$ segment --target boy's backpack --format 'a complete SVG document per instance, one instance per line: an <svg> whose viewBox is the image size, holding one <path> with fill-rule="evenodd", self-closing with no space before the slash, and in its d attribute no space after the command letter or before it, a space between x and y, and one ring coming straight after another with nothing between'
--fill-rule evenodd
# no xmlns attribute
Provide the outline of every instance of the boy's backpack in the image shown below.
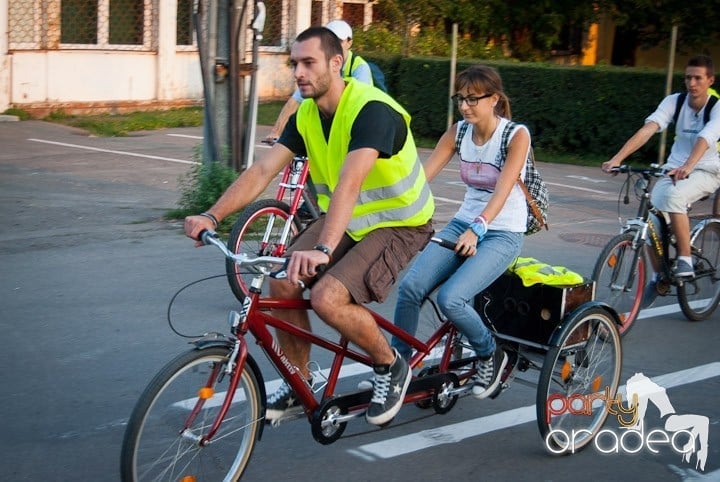
<svg viewBox="0 0 720 482"><path fill-rule="evenodd" d="M383 92L387 92L387 88L385 82L385 78L384 74L378 65L370 61L366 61L366 62L370 68L372 75L373 85L378 88L382 90Z"/></svg>
<svg viewBox="0 0 720 482"><path fill-rule="evenodd" d="M716 93L713 89L710 97L704 109L703 124L707 124L710 118L710 114L714 106L717 102L719 100L717 92ZM684 102L687 97L687 92L683 92L677 98L675 111L673 117L673 122L677 125L678 120L680 111Z"/></svg>
<svg viewBox="0 0 720 482"><path fill-rule="evenodd" d="M531 145L526 163L526 168L525 183L518 177L518 184L522 189L526 197L528 211L525 235L533 234L539 231L543 227L548 231L547 217L549 202L549 191L535 166L534 157L534 152ZM508 122L503 131L501 141L501 155L504 160L507 155L508 145L510 135L516 125L514 122ZM469 122L462 122L458 130L455 147L459 156L461 142L469 126Z"/></svg>
<svg viewBox="0 0 720 482"><path fill-rule="evenodd" d="M713 89L709 89L710 97L704 109L703 118L703 126L709 122L711 112L716 103L720 100L718 96L720 95ZM677 123L679 116L680 111L687 97L687 92L682 92L677 98L675 111L673 117L673 122L677 127ZM720 151L720 140L717 145L717 150Z"/></svg>
<svg viewBox="0 0 720 482"><path fill-rule="evenodd" d="M385 81L385 76L383 72L378 65L373 62L363 59L368 65L370 69L372 77L373 85L383 91L387 93L387 87ZM354 64L356 57L354 52L351 52L351 71L354 70Z"/></svg>

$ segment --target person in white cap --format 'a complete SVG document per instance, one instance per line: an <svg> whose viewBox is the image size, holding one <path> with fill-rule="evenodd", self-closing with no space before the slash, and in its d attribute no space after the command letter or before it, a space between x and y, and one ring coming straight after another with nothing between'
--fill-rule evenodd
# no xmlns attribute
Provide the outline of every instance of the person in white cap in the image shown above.
<svg viewBox="0 0 720 482"><path fill-rule="evenodd" d="M343 20L333 20L324 26L333 32L341 42L345 62L342 69L341 73L343 77L351 77L368 84L373 85L372 74L370 68L364 59L351 51L353 33L349 24ZM287 100L270 132L265 138L265 142L275 142L284 128L290 116L296 112L303 99L297 87L292 96Z"/></svg>

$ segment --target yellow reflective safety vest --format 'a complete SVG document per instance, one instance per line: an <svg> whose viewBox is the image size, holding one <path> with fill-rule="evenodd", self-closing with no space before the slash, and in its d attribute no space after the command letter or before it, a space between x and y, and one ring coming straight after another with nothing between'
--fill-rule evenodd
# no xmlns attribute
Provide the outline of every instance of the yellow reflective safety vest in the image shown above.
<svg viewBox="0 0 720 482"><path fill-rule="evenodd" d="M344 78L351 78L353 73L358 67L368 63L361 57L356 55L350 50L348 50L348 54L342 69L341 74Z"/></svg>
<svg viewBox="0 0 720 482"><path fill-rule="evenodd" d="M382 101L401 114L406 123L408 134L404 145L397 154L388 159L378 158L374 166L364 180L346 232L356 242L375 229L386 227L412 227L424 225L430 220L434 211L434 200L425 176L410 129L410 115L392 98L380 90L353 79L349 79L340 100L333 121L328 142L323 133L318 107L312 99L305 99L301 104L296 115L297 128L304 141L308 156L311 176L317 190L319 207L327 212L332 194L337 186L342 168L347 156L352 126L361 109L370 101Z"/></svg>
<svg viewBox="0 0 720 482"><path fill-rule="evenodd" d="M539 283L552 286L560 286L575 285L583 283L584 279L581 275L561 266L551 266L534 258L528 257L518 257L513 265L510 266L509 270L519 276L526 287Z"/></svg>
<svg viewBox="0 0 720 482"><path fill-rule="evenodd" d="M720 98L720 93L719 93L714 89L711 87L709 88L708 89L708 94L715 97ZM720 153L720 139L717 144L717 149Z"/></svg>

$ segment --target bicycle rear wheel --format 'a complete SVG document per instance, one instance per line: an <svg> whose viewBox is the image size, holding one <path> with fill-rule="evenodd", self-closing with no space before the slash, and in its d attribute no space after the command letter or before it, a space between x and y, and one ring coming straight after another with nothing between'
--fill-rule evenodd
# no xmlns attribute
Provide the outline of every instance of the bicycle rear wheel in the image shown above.
<svg viewBox="0 0 720 482"><path fill-rule="evenodd" d="M158 373L141 396L129 420L123 441L121 459L121 472L123 481L173 481L184 480L233 481L238 479L246 468L263 422L261 393L254 369L246 363L241 374L232 403L219 429L207 445L199 445L200 439L205 436L215 420L232 377L224 372L230 351L224 347L214 347L200 350L194 349L175 358Z"/></svg>
<svg viewBox="0 0 720 482"><path fill-rule="evenodd" d="M228 240L228 247L234 254L243 253L255 256L282 256L289 244L300 229L300 223L296 215L290 223L290 207L284 202L273 199L264 199L249 204L242 212L234 224ZM226 260L226 272L229 284L237 299L242 302L248 294L249 284L253 275L242 271L240 267L230 260Z"/></svg>
<svg viewBox="0 0 720 482"><path fill-rule="evenodd" d="M544 360L539 381L536 403L536 412L539 429L548 450L554 454L574 453L588 445L602 428L609 411L604 399L594 399L593 395L607 395L613 400L619 385L622 363L621 342L615 320L610 311L599 305L595 304L578 310L566 321L557 336L558 343L548 351Z"/></svg>
<svg viewBox="0 0 720 482"><path fill-rule="evenodd" d="M678 288L678 297L680 306L683 313L690 321L701 321L710 317L717 307L720 300L720 281L718 269L720 261L720 223L709 220L693 233L692 241L693 253L693 261L696 275L692 280L684 281Z"/></svg>
<svg viewBox="0 0 720 482"><path fill-rule="evenodd" d="M617 328L622 337L630 330L639 313L641 306L646 276L646 260L644 251L633 248L634 232L630 231L618 235L611 239L602 251L596 262L593 272L592 277L596 284L596 294L595 299L606 303L618 313L621 323Z"/></svg>

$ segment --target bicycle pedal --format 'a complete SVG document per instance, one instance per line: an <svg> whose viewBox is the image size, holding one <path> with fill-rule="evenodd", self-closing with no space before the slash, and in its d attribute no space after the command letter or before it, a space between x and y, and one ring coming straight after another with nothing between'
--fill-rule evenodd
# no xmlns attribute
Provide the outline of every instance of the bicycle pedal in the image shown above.
<svg viewBox="0 0 720 482"><path fill-rule="evenodd" d="M671 284L665 280L659 280L656 286L656 290L659 296L667 296L670 292L671 288Z"/></svg>

